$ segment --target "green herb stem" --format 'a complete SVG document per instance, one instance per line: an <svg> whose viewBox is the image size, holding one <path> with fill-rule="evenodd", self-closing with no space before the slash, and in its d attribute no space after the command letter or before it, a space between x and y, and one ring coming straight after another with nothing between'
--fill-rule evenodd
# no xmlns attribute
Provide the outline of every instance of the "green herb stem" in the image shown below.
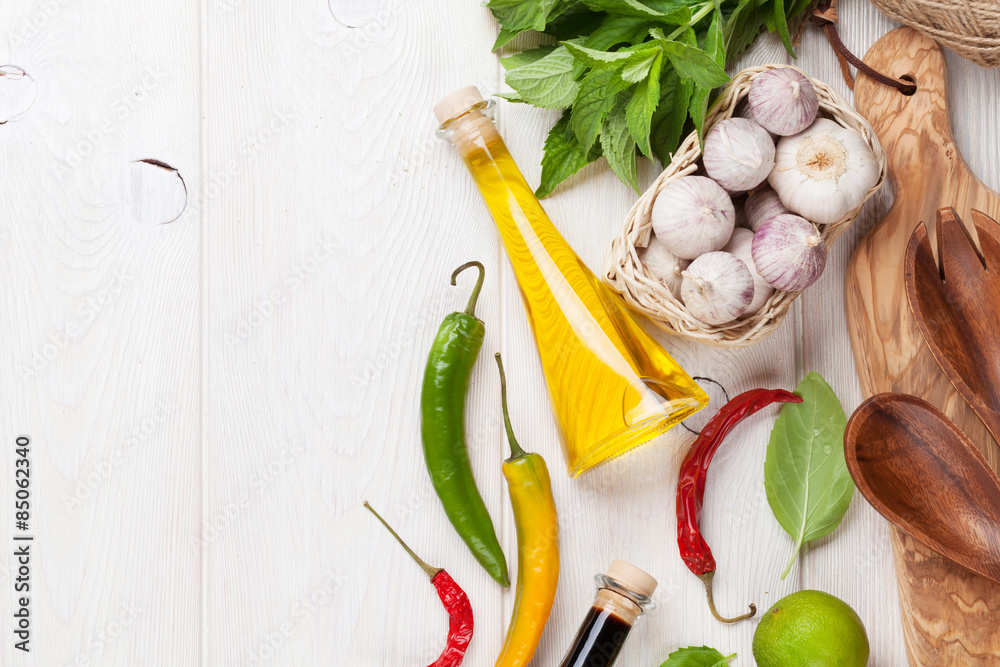
<svg viewBox="0 0 1000 667"><path fill-rule="evenodd" d="M694 14L689 22L679 27L667 36L667 41L673 41L687 30L698 24L704 18L714 10L716 6L714 2L709 2L705 4Z"/></svg>

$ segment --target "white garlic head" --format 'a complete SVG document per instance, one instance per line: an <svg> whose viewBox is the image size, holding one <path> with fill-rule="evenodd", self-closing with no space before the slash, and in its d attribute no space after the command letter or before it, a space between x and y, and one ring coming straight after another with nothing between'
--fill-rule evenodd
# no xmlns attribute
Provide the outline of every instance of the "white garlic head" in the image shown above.
<svg viewBox="0 0 1000 667"><path fill-rule="evenodd" d="M818 279L825 268L827 256L827 248L816 226L799 216L792 214L781 214L762 224L752 238L752 257L758 273L775 289L791 292L804 290Z"/></svg>
<svg viewBox="0 0 1000 667"><path fill-rule="evenodd" d="M728 244L724 247L723 252L727 252L744 262L751 274L753 281L754 294L750 304L741 317L746 317L758 313L768 300L774 291L773 287L759 274L752 256L752 244L754 233L747 229L736 229Z"/></svg>
<svg viewBox="0 0 1000 667"><path fill-rule="evenodd" d="M680 299L680 288L682 280L682 272L691 264L689 260L679 258L671 252L661 240L654 235L650 240L646 248L640 249L638 255L640 261L654 278L661 284L676 298Z"/></svg>
<svg viewBox="0 0 1000 667"><path fill-rule="evenodd" d="M744 213L747 227L754 232L766 221L780 214L789 212L787 208L782 204L777 194L771 188L762 188L749 194L744 205Z"/></svg>
<svg viewBox="0 0 1000 667"><path fill-rule="evenodd" d="M682 259L694 259L704 253L719 250L727 243L735 226L735 209L729 195L713 180L700 176L686 176L670 183L658 193L651 212L652 227L657 237L671 253Z"/></svg>
<svg viewBox="0 0 1000 667"><path fill-rule="evenodd" d="M783 205L791 211L819 224L830 224L838 221L861 204L870 188L875 185L879 177L879 168L871 149L858 133L831 120L818 118L806 131L779 140L776 153L775 166L768 178L770 185L777 193Z"/></svg>
<svg viewBox="0 0 1000 667"><path fill-rule="evenodd" d="M771 133L782 136L797 134L810 126L816 118L819 106L818 97L812 84L806 76L792 68L782 67L759 74L751 83L747 99L753 119Z"/></svg>
<svg viewBox="0 0 1000 667"><path fill-rule="evenodd" d="M766 180L774 165L775 149L774 143L767 131L755 122L744 118L729 118L716 123L704 138L703 163L708 176L729 192L743 192L756 187Z"/></svg>
<svg viewBox="0 0 1000 667"><path fill-rule="evenodd" d="M695 259L682 274L681 296L688 311L692 316L710 325L724 324L733 321L745 313L752 301L754 294L753 280L749 270L744 262L729 253L716 251L707 253Z"/></svg>

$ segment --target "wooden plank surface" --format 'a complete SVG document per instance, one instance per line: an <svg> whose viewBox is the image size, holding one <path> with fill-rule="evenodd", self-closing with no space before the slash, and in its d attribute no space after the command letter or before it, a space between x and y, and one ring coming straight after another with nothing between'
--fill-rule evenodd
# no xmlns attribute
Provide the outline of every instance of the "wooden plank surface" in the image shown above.
<svg viewBox="0 0 1000 667"><path fill-rule="evenodd" d="M751 663L752 623L724 627L708 615L701 584L676 557L673 493L679 453L693 437L679 429L576 481L566 476L538 359L509 264L479 194L451 146L434 138L431 104L457 86L475 84L488 94L502 89L502 71L490 48L497 26L480 3L319 0L273 5L252 0L156 1L131 8L105 0L0 1L4 16L0 58L29 75L0 78L0 159L8 179L0 221L2 261L4 442L26 433L32 438L34 652L15 652L8 629L0 645L1 665L386 665L430 663L441 648L448 623L432 587L360 503L369 499L427 561L446 567L470 594L478 626L466 664L489 665L499 649L514 600L478 567L446 520L423 466L418 427L419 385L428 346L443 315L464 305L470 281L448 286L450 271L468 259L483 260L488 273L478 312L488 330L469 396L468 427L473 467L515 575L515 527L499 466L506 455L492 351L506 355L513 422L524 447L543 453L552 472L562 531L563 565L555 609L533 665L558 664L593 596L593 575L619 556L647 569L659 579L658 608L638 627L619 664L656 666L677 646L709 644ZM761 480L772 410L745 423L716 458L706 497L705 531L718 559L717 600L723 613L740 613L751 600L762 610L793 590L815 587L839 595L857 609L870 633L874 665L903 665L905 658L887 526L858 496L839 531L805 550L786 582L777 579L793 546L768 509ZM770 340L747 350L722 352L654 333L690 373L718 380L731 394L759 385L793 387L808 369L822 372L851 411L861 399L843 315L843 270L855 244L892 201L884 192L834 247L828 269ZM616 180L602 161L585 169L544 203L552 219L585 261L595 268L636 195ZM971 168L992 188L1000 187L997 126L1000 77L948 54L956 139ZM538 183L542 142L556 114L500 102L496 121L530 183ZM859 55L893 24L861 0L841 3L841 35ZM807 29L795 64L849 95L826 40ZM792 61L775 39L764 38L736 66ZM14 612L10 557L0 560L2 612ZM4 508L12 511L13 455L0 456ZM5 552L16 529L5 518L0 533ZM643 185L656 176L649 163L640 169Z"/></svg>

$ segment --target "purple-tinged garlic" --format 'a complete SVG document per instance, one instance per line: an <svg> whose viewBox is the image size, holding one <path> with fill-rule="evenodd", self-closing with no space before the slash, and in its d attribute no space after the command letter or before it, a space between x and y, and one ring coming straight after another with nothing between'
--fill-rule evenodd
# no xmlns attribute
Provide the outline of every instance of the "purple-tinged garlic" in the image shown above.
<svg viewBox="0 0 1000 667"><path fill-rule="evenodd" d="M692 316L710 325L724 324L735 320L746 312L754 297L754 287L752 275L744 262L730 253L716 251L704 254L694 260L682 274L681 296L688 311Z"/></svg>
<svg viewBox="0 0 1000 667"><path fill-rule="evenodd" d="M651 222L655 234L671 253L682 259L694 259L704 253L719 250L728 242L735 225L735 209L729 195L713 180L700 176L686 176L670 183L658 193L651 212Z"/></svg>
<svg viewBox="0 0 1000 667"><path fill-rule="evenodd" d="M825 268L827 256L827 248L816 226L799 216L790 213L779 215L764 223L753 236L752 247L752 257L758 273L775 289L791 292L803 291L817 280Z"/></svg>
<svg viewBox="0 0 1000 667"><path fill-rule="evenodd" d="M819 106L818 98L812 84L806 76L794 69L783 67L764 72L753 79L747 98L750 111L755 121L771 133L782 136L797 134L810 126L816 118Z"/></svg>
<svg viewBox="0 0 1000 667"><path fill-rule="evenodd" d="M676 298L680 299L680 288L682 280L682 272L691 264L689 260L681 259L674 255L658 237L652 236L646 248L638 250L639 260L660 283Z"/></svg>
<svg viewBox="0 0 1000 667"><path fill-rule="evenodd" d="M749 270L753 280L754 293L751 303L741 317L746 317L758 313L768 300L774 291L773 287L759 274L752 256L752 245L754 233L747 229L736 229L728 244L724 247L723 252L727 252L744 262Z"/></svg>
<svg viewBox="0 0 1000 667"><path fill-rule="evenodd" d="M774 143L767 131L755 122L742 118L730 118L716 123L708 133L704 140L703 163L708 176L729 192L743 192L756 187L766 180L774 165L775 149Z"/></svg>
<svg viewBox="0 0 1000 667"><path fill-rule="evenodd" d="M838 221L861 204L870 188L875 185L879 177L879 168L869 146L858 133L831 120L820 118L803 132L789 137L783 137L778 143L774 168L767 179L783 204L791 211L820 224L830 224Z"/></svg>
<svg viewBox="0 0 1000 667"><path fill-rule="evenodd" d="M778 215L789 212L787 208L782 204L777 194L771 188L762 188L749 194L743 208L746 221L746 227L755 232L766 221Z"/></svg>

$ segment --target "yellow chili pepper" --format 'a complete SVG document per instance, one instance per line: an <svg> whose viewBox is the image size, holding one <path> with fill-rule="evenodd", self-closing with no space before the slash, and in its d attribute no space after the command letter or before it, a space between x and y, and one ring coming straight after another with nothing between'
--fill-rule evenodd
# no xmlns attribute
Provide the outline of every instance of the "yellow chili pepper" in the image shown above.
<svg viewBox="0 0 1000 667"><path fill-rule="evenodd" d="M495 355L500 374L503 414L511 452L502 469L508 484L515 521L518 545L518 562L515 603L512 616L503 647L494 667L521 667L529 663L535 652L554 602L559 572L558 520L548 471L544 460L538 453L525 453L515 439L508 414L506 394L506 380L500 354Z"/></svg>

